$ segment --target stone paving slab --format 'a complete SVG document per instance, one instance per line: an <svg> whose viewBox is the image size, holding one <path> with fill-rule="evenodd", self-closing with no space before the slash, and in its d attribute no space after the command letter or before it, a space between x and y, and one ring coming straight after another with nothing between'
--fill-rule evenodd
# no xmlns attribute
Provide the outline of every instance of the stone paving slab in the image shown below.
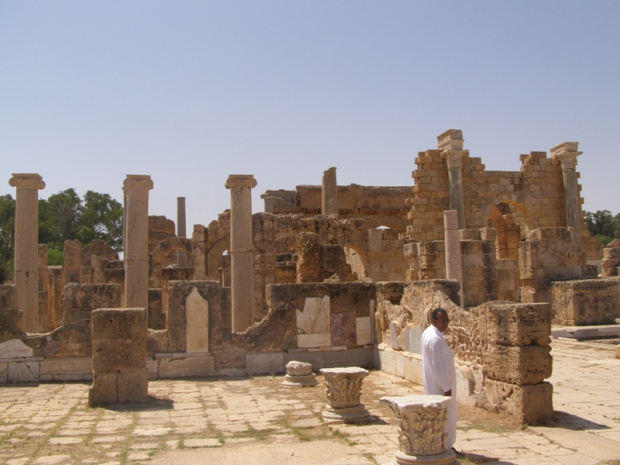
<svg viewBox="0 0 620 465"><path fill-rule="evenodd" d="M289 464L374 465L392 463L398 442L392 411L378 403L379 397L421 393L421 387L382 372L372 372L364 381L361 400L374 418L374 422L366 425L326 425L320 417L327 400L321 377L317 386L292 390L282 385L283 377L260 377L248 379L205 379L149 381L149 402L91 409L87 407L88 383L0 386L0 462L8 465L71 464L120 465L132 464L173 465L195 463L246 464L250 459L253 465ZM499 431L487 426L460 419L456 448L463 453L460 464L486 463L513 465L620 465L620 360L614 359L615 347L558 340L553 340L554 368L553 373L555 420L544 426L528 426Z"/></svg>

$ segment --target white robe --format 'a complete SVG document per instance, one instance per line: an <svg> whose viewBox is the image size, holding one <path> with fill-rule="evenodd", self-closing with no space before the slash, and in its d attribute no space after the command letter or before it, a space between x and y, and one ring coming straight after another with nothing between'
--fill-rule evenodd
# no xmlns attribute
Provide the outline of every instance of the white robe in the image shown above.
<svg viewBox="0 0 620 465"><path fill-rule="evenodd" d="M423 332L422 339L422 369L424 389L426 395L444 395L446 391L452 390L451 400L448 409L448 417L446 425L446 431L447 435L445 443L446 448L452 448L456 440L457 407L456 402L456 374L454 360L449 346L442 333L435 326L431 325Z"/></svg>

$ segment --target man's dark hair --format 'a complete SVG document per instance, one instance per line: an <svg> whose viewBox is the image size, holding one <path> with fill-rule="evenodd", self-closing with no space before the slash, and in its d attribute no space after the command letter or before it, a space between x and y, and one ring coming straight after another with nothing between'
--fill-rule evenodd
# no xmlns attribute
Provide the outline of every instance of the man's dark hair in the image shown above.
<svg viewBox="0 0 620 465"><path fill-rule="evenodd" d="M446 310L440 307L433 310L431 316L433 320L437 320L439 314L445 314L447 317L448 315L448 314Z"/></svg>

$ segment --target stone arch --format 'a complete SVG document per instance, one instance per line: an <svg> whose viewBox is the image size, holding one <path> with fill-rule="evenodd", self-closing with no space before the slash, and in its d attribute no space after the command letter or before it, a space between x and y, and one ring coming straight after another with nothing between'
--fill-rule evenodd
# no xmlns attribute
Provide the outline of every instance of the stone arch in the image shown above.
<svg viewBox="0 0 620 465"><path fill-rule="evenodd" d="M487 207L485 213L486 226L497 230L496 244L497 257L501 259L507 258L514 259L518 259L518 242L526 238L530 230L537 228L538 221L537 216L532 213L532 209L522 201L517 194L497 196Z"/></svg>
<svg viewBox="0 0 620 465"><path fill-rule="evenodd" d="M220 269L225 269L223 255L224 257L225 252L229 250L229 235L225 235L217 239L206 252L206 272L208 277L220 279Z"/></svg>
<svg viewBox="0 0 620 465"><path fill-rule="evenodd" d="M192 252L192 243L190 239L178 237L170 237L160 242L150 253L150 287L161 287L162 279L162 269L165 258L171 253L179 250L183 251L187 254L191 261L188 265L192 268L194 259Z"/></svg>

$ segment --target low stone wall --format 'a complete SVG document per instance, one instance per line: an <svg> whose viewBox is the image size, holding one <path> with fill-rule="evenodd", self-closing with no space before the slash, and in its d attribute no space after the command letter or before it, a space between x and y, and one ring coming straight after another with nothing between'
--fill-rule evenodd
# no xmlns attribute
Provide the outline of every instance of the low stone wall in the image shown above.
<svg viewBox="0 0 620 465"><path fill-rule="evenodd" d="M552 324L570 326L615 324L615 320L620 317L620 280L611 278L609 279L595 279L554 282L551 286L551 305L553 316Z"/></svg>

